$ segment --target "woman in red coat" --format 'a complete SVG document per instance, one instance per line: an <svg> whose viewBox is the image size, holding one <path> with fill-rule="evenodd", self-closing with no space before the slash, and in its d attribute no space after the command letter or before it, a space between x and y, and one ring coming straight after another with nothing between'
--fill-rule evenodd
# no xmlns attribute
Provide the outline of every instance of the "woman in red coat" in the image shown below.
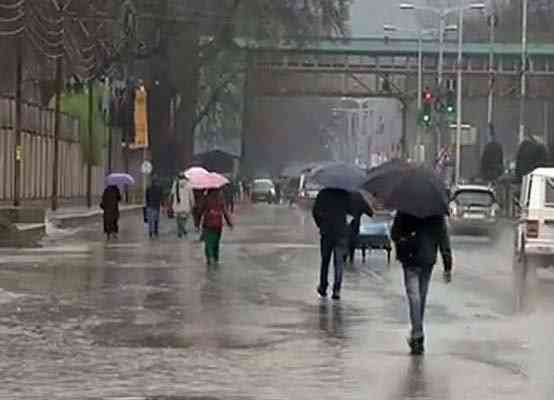
<svg viewBox="0 0 554 400"><path fill-rule="evenodd" d="M200 211L200 222L204 233L202 233L205 245L205 252L207 264L210 265L219 262L220 248L220 244L224 220L231 229L233 226L231 219L226 209L222 192L219 190L210 190L202 203Z"/></svg>

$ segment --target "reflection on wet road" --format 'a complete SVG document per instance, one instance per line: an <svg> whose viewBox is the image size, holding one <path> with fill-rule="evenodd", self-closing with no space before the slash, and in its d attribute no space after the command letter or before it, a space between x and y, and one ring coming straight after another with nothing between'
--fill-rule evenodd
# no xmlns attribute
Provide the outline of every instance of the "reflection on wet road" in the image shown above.
<svg viewBox="0 0 554 400"><path fill-rule="evenodd" d="M514 281L511 232L508 226L495 243L483 238L455 237L455 280L449 287L441 282L438 273L433 281L427 318L428 352L423 358L410 358L406 347L407 315L399 265L386 266L385 254L375 253L346 271L342 302L318 299L314 292L319 264L316 232L309 217L300 210L279 206L244 206L237 217L237 230L224 233L223 263L216 267L205 267L201 245L193 240L177 241L172 221L166 221L160 241L146 241L142 221L130 218L123 221L124 230L118 243L104 244L98 226L84 227L68 235L58 232L46 241L43 249L0 251L0 399L121 399L125 398L212 399L554 399L554 347L551 343L554 324L554 274L542 269L526 288Z"/></svg>

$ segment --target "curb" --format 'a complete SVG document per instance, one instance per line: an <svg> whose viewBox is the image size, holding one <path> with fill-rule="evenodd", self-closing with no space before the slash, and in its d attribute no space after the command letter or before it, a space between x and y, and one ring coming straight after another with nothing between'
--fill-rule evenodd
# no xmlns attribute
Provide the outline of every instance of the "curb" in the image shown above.
<svg viewBox="0 0 554 400"><path fill-rule="evenodd" d="M47 223L49 222L62 229L65 228L73 228L92 223L102 222L103 212L100 208L83 213L80 213L57 216L47 217ZM131 215L138 212L142 213L143 205L132 205L128 206L124 206L120 208L120 216L122 217L127 215Z"/></svg>

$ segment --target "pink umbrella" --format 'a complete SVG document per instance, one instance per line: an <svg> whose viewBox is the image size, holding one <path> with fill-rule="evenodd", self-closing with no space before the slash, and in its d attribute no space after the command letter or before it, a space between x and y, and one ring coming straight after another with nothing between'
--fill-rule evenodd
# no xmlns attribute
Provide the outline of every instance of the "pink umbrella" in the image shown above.
<svg viewBox="0 0 554 400"><path fill-rule="evenodd" d="M217 189L222 187L230 183L228 179L221 175L216 173L209 173L205 174L199 175L189 178L189 180L193 189Z"/></svg>
<svg viewBox="0 0 554 400"><path fill-rule="evenodd" d="M210 172L205 169L201 167L191 167L184 172L185 177L190 180L192 180L196 178L201 178L210 174Z"/></svg>

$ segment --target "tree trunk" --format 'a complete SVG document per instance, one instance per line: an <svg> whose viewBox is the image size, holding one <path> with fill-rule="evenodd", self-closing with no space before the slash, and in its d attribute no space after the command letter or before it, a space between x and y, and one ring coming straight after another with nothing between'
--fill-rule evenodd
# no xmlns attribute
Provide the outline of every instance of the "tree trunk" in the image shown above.
<svg viewBox="0 0 554 400"><path fill-rule="evenodd" d="M178 39L176 45L175 53L180 62L175 63L176 68L173 75L175 79L176 86L181 98L180 104L177 110L176 121L177 155L176 159L177 167L183 169L191 164L194 152L194 121L196 116L198 99L199 69L199 49L200 33L197 26L193 25L188 25Z"/></svg>
<svg viewBox="0 0 554 400"><path fill-rule="evenodd" d="M166 79L162 81L155 81L149 90L148 103L149 130L152 158L153 163L156 173L162 176L169 176L174 173L174 166L172 162L175 158L176 154L174 145L174 130L172 130L169 123L170 119L171 89Z"/></svg>

